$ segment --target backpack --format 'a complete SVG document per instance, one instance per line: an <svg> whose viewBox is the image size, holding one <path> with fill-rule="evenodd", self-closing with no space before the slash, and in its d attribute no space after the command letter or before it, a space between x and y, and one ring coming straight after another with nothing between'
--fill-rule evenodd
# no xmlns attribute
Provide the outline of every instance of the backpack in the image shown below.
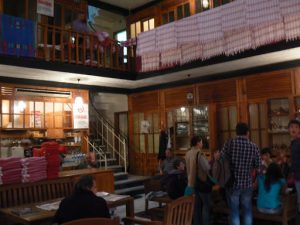
<svg viewBox="0 0 300 225"><path fill-rule="evenodd" d="M213 165L212 166L212 176L217 180L218 184L222 187L228 186L232 177L231 174L230 163L228 159L226 158L221 158L221 159L214 161Z"/></svg>
<svg viewBox="0 0 300 225"><path fill-rule="evenodd" d="M233 184L234 179L231 170L231 165L230 161L227 157L223 157L218 160L215 160L212 166L212 176L217 180L218 184L222 187L228 187ZM231 140L226 143L228 148L229 148L229 151L231 151L232 140Z"/></svg>

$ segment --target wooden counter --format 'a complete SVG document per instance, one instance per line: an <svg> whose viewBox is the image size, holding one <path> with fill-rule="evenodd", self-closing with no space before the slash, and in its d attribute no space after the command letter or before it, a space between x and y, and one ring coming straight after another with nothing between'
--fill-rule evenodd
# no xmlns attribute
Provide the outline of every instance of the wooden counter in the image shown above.
<svg viewBox="0 0 300 225"><path fill-rule="evenodd" d="M76 179L74 180L79 179L80 176L89 174L94 176L96 180L97 186L98 191L103 191L111 193L114 193L114 178L113 171L111 170L98 169L94 168L89 168L91 169L72 170L68 171L63 171L59 173L59 177L62 178L69 177L73 177Z"/></svg>

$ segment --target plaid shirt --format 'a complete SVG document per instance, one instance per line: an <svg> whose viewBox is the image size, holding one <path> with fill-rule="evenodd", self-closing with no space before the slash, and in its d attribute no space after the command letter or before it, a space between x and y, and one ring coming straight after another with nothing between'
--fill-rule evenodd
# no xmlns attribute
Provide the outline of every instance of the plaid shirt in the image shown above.
<svg viewBox="0 0 300 225"><path fill-rule="evenodd" d="M247 138L242 136L237 137L228 141L224 146L221 152L221 157L225 157L229 159L231 167L232 174L234 178L233 189L247 189L252 188L253 183L251 173L253 169L259 169L261 165L261 161L259 149L258 149L257 145L252 142Z"/></svg>

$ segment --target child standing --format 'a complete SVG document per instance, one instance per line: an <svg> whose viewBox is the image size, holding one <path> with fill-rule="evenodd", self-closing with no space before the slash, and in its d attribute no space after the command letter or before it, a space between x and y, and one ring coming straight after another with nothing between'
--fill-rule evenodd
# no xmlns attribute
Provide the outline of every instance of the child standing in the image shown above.
<svg viewBox="0 0 300 225"><path fill-rule="evenodd" d="M291 120L288 125L289 132L292 139L291 144L291 169L294 174L295 180L295 184L297 192L298 200L298 210L300 213L300 121L296 120Z"/></svg>

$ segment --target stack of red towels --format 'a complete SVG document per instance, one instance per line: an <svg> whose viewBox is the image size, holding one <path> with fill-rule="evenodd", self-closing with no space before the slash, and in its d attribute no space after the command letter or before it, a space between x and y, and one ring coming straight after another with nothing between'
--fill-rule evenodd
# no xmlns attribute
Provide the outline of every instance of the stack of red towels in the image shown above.
<svg viewBox="0 0 300 225"><path fill-rule="evenodd" d="M21 162L21 158L19 157L10 157L6 158L0 158L0 185L3 184L7 184L20 183L22 179L21 170L22 172Z"/></svg>
<svg viewBox="0 0 300 225"><path fill-rule="evenodd" d="M42 180L47 179L47 162L45 158L46 157L29 157L31 158L27 158L21 159L22 169L22 182L34 182Z"/></svg>
<svg viewBox="0 0 300 225"><path fill-rule="evenodd" d="M61 158L59 152L59 145L57 142L53 141L50 142L44 142L42 145L42 150L43 152L44 150L47 163L47 175L48 179L52 179L57 178L59 173L60 169Z"/></svg>

